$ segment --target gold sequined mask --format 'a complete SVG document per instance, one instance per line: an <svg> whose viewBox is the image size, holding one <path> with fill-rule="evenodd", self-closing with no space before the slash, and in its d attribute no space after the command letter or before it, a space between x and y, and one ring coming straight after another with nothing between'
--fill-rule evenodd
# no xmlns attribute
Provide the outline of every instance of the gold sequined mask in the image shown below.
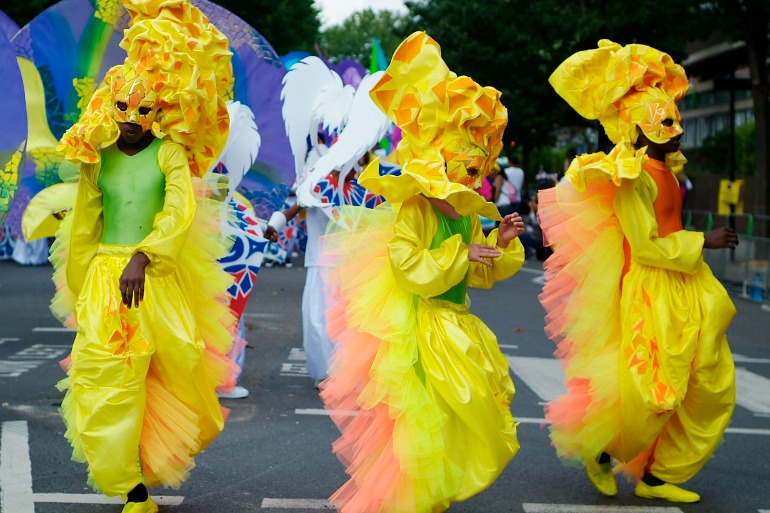
<svg viewBox="0 0 770 513"><path fill-rule="evenodd" d="M147 74L138 74L133 69L124 66L121 70L112 77L111 85L113 117L118 123L132 123L140 125L144 131L150 130L158 112L158 95L156 91L160 88L160 84L153 84Z"/></svg>

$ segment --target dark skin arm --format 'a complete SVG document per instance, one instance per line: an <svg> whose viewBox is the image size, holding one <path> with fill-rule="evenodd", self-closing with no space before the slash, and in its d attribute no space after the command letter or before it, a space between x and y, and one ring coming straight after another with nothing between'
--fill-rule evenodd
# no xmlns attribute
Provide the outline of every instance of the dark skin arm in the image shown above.
<svg viewBox="0 0 770 513"><path fill-rule="evenodd" d="M725 248L734 249L739 243L737 234L735 230L727 227L722 227L705 234L704 237L704 249L721 249Z"/></svg>
<svg viewBox="0 0 770 513"><path fill-rule="evenodd" d="M293 219L298 213L302 211L302 207L296 204L291 207L283 211L283 213L286 218L287 222ZM267 229L265 231L264 237L272 242L277 242L279 238L279 235L273 226L268 225Z"/></svg>
<svg viewBox="0 0 770 513"><path fill-rule="evenodd" d="M122 274L119 281L119 286L123 303L129 308L133 307L138 307L144 297L145 283L145 269L150 262L149 258L143 252L138 252L131 257Z"/></svg>

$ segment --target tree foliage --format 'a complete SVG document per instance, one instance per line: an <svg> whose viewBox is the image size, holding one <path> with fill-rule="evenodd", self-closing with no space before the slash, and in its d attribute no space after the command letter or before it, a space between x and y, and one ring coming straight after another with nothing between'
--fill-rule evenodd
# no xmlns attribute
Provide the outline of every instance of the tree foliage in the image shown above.
<svg viewBox="0 0 770 513"><path fill-rule="evenodd" d="M388 60L405 36L404 31L407 22L405 16L388 10L384 10L376 12L371 9L366 9L354 13L340 25L330 27L322 32L320 39L320 47L332 62L338 62L344 59L354 59L367 68L370 60L373 38L378 38Z"/></svg>
<svg viewBox="0 0 770 513"><path fill-rule="evenodd" d="M253 27L266 38L280 56L292 51L301 51L314 52L314 46L319 34L320 22L318 16L319 12L312 0L211 0L215 3L227 9L237 15Z"/></svg>
<svg viewBox="0 0 770 513"><path fill-rule="evenodd" d="M301 50L312 52L319 33L320 23L317 9L312 0L212 0L217 4L229 10L247 22L266 38L280 56L294 50ZM58 3L54 0L25 0L21 1L6 2L10 5L3 5L2 10L22 27L44 9Z"/></svg>
<svg viewBox="0 0 770 513"><path fill-rule="evenodd" d="M687 155L691 162L701 170L711 174L726 175L730 167L730 149L729 130L725 129L712 136L705 138L699 149ZM754 123L749 123L736 128L735 133L735 167L737 176L754 175L756 168L756 127Z"/></svg>
<svg viewBox="0 0 770 513"><path fill-rule="evenodd" d="M39 13L57 2L54 0L27 0L23 1L19 1L7 2L8 5L3 5L1 10L12 19L21 27L25 25Z"/></svg>

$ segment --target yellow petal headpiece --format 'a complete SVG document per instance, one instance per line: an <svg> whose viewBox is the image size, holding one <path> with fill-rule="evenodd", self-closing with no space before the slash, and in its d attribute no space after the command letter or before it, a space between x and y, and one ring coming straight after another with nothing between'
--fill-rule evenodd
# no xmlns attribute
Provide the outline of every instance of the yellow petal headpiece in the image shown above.
<svg viewBox="0 0 770 513"><path fill-rule="evenodd" d="M549 81L559 95L563 98L583 117L599 120L612 143L635 142L637 137L637 125L652 142L664 143L682 132L677 104L685 95L689 85L684 70L667 54L645 45L633 44L623 46L607 40L601 40L597 49L578 52L563 62L550 77ZM661 123L667 119L674 121L671 126Z"/></svg>
<svg viewBox="0 0 770 513"><path fill-rule="evenodd" d="M474 191L489 172L502 148L502 135L507 122L507 111L500 101L500 92L491 87L483 87L466 76L458 76L450 70L442 59L439 44L424 32L415 32L398 47L384 75L369 94L374 102L403 132L397 151L402 168L402 177L393 177L400 187L412 185L394 194L401 200L405 194L419 194L446 199L463 215L484 208L484 200ZM375 185L388 198L392 191L383 190Z"/></svg>
<svg viewBox="0 0 770 513"><path fill-rule="evenodd" d="M228 40L217 28L210 24L207 17L187 0L120 0L133 17L120 45L128 52L125 62L110 69L78 121L63 135L60 145L68 159L90 163L99 161L99 148L114 143L119 135L117 122L134 122L153 132L156 137L170 139L186 147L191 171L196 177L205 174L215 163L227 139L229 122L225 101L232 96L233 75Z"/></svg>

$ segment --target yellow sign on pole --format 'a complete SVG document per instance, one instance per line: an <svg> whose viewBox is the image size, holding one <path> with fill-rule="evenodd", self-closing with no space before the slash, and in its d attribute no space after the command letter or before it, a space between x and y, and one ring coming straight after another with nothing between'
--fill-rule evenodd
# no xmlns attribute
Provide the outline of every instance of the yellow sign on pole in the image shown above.
<svg viewBox="0 0 770 513"><path fill-rule="evenodd" d="M731 181L723 178L720 183L718 198L718 214L730 214L732 205L734 208L733 213L740 214L744 213L744 203L743 196L744 180L739 180Z"/></svg>

